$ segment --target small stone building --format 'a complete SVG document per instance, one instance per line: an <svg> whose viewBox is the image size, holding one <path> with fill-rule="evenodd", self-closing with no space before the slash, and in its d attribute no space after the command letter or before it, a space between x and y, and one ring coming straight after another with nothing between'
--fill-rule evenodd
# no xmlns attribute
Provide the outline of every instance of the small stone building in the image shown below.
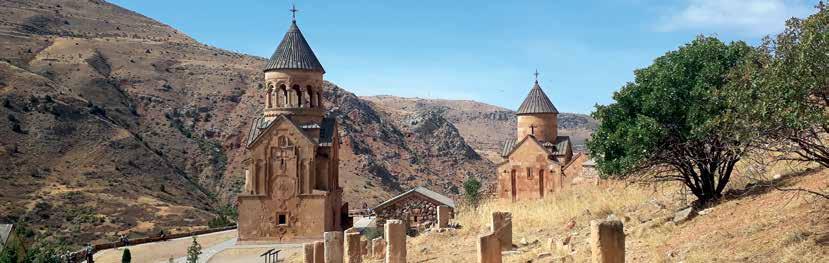
<svg viewBox="0 0 829 263"><path fill-rule="evenodd" d="M497 173L497 197L514 200L543 198L546 194L567 186L581 172L581 165L587 157L582 154L574 156L569 136L559 136L557 126L558 122L557 117L559 112L541 88L537 80L516 113L517 117L517 138L505 141L501 156L506 160L498 164Z"/></svg>
<svg viewBox="0 0 829 263"><path fill-rule="evenodd" d="M380 204L373 209L373 212L376 216L376 227L382 228L387 220L396 219L403 220L408 228L415 228L419 226L425 226L433 224L437 222L437 207L444 204L450 208L450 217L454 217L455 202L450 198L423 187L417 187L390 199Z"/></svg>
<svg viewBox="0 0 829 263"><path fill-rule="evenodd" d="M246 145L246 157L243 162L245 169L245 188L238 196L238 223L239 241L292 242L298 240L322 239L325 231L340 231L348 224L347 205L342 202L343 191L338 182L338 156L339 136L336 120L326 115L327 109L322 101L323 77L325 71L303 36L294 20L279 46L264 68L264 88L259 96L264 97L262 114L252 119Z"/></svg>

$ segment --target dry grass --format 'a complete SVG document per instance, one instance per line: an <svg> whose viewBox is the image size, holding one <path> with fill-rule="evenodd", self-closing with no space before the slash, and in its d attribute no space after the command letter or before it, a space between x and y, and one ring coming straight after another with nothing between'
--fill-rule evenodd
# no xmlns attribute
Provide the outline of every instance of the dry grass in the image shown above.
<svg viewBox="0 0 829 263"><path fill-rule="evenodd" d="M460 208L455 219L463 228L442 233L430 232L408 240L409 261L414 262L475 262L477 237L489 230L491 211L507 211L513 214L513 242L517 247L517 252L504 255L504 262L548 262L537 258L540 253L552 253L546 260L570 255L576 262L589 262L589 221L613 214L625 222L627 257L629 262L823 262L829 259L829 236L829 205L826 201L806 194L776 191L772 189L750 191L740 196L733 196L688 222L677 225L671 222L673 213L694 198L682 194L678 185L663 185L657 188L618 182L613 182L600 186L575 187L551 195L542 200L516 202L493 200L483 203L478 209ZM829 171L804 172L805 167L777 164L762 172L784 174L782 183L790 186L829 190ZM549 239L557 240L571 235L573 251L561 251L550 246ZM740 174L737 179L741 188L752 181ZM577 223L571 230L564 227L572 220ZM522 245L522 240L529 244Z"/></svg>

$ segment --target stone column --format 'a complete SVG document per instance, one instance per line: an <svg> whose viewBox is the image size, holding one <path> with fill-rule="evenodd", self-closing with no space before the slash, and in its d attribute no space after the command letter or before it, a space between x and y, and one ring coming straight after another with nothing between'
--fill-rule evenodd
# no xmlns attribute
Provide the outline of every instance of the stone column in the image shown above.
<svg viewBox="0 0 829 263"><path fill-rule="evenodd" d="M378 259L380 258L384 258L385 254L385 249L386 243L384 239L380 237L376 238L371 241L372 245L372 251L371 256Z"/></svg>
<svg viewBox="0 0 829 263"><path fill-rule="evenodd" d="M491 231L497 236L501 246L501 249L505 251L512 249L512 230L511 213L507 212L492 212L492 218Z"/></svg>
<svg viewBox="0 0 829 263"><path fill-rule="evenodd" d="M406 233L405 224L400 220L388 220L385 225L386 250L385 263L405 263L407 254L406 249Z"/></svg>
<svg viewBox="0 0 829 263"><path fill-rule="evenodd" d="M305 243L304 246L304 263L314 263L314 243Z"/></svg>
<svg viewBox="0 0 829 263"><path fill-rule="evenodd" d="M448 206L444 205L441 205L437 207L437 224L438 228L447 228L449 223L450 215L450 210Z"/></svg>
<svg viewBox="0 0 829 263"><path fill-rule="evenodd" d="M591 221L591 238L592 262L597 263L625 263L625 236L623 223L617 219L608 219L606 220L595 220Z"/></svg>
<svg viewBox="0 0 829 263"><path fill-rule="evenodd" d="M478 243L478 263L502 263L501 245L497 233L491 233L489 234L480 236Z"/></svg>
<svg viewBox="0 0 829 263"><path fill-rule="evenodd" d="M345 257L346 255L345 262L348 263L362 263L362 253L361 248L362 244L360 241L361 234L357 233L348 233L345 237Z"/></svg>
<svg viewBox="0 0 829 263"><path fill-rule="evenodd" d="M246 169L244 170L245 174L245 186L244 184L245 193L250 194L253 192L252 185L253 179L251 176L250 170Z"/></svg>
<svg viewBox="0 0 829 263"><path fill-rule="evenodd" d="M343 263L343 232L336 231L324 232L324 253L325 263Z"/></svg>
<svg viewBox="0 0 829 263"><path fill-rule="evenodd" d="M313 250L314 255L313 257L314 261L312 262L317 263L325 263L324 256L324 250L325 252L324 246L324 242L322 241L315 241L314 244Z"/></svg>

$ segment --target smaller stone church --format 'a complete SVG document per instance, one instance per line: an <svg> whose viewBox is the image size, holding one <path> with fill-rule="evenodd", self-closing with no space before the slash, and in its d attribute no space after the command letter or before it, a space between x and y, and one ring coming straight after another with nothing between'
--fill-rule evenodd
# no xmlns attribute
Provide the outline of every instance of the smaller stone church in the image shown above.
<svg viewBox="0 0 829 263"><path fill-rule="evenodd" d="M498 165L497 172L497 197L515 200L543 198L546 194L568 186L581 170L581 163L588 158L583 154L574 155L571 142L569 136L559 136L557 126L559 112L545 93L536 80L529 93L517 111L517 138L505 141L501 155L505 160Z"/></svg>

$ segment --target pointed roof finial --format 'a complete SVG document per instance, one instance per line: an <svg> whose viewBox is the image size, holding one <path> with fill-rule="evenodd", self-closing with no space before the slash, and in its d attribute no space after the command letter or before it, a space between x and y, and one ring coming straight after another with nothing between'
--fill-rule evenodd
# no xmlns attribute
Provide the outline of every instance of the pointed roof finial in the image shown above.
<svg viewBox="0 0 829 263"><path fill-rule="evenodd" d="M295 7L295 3L292 2L292 8L288 10L291 12L292 12L292 21L295 22L296 20L296 12L300 11Z"/></svg>
<svg viewBox="0 0 829 263"><path fill-rule="evenodd" d="M537 69L536 69L534 74L533 74L535 77L535 81L536 85L538 83L538 79L539 73Z"/></svg>

